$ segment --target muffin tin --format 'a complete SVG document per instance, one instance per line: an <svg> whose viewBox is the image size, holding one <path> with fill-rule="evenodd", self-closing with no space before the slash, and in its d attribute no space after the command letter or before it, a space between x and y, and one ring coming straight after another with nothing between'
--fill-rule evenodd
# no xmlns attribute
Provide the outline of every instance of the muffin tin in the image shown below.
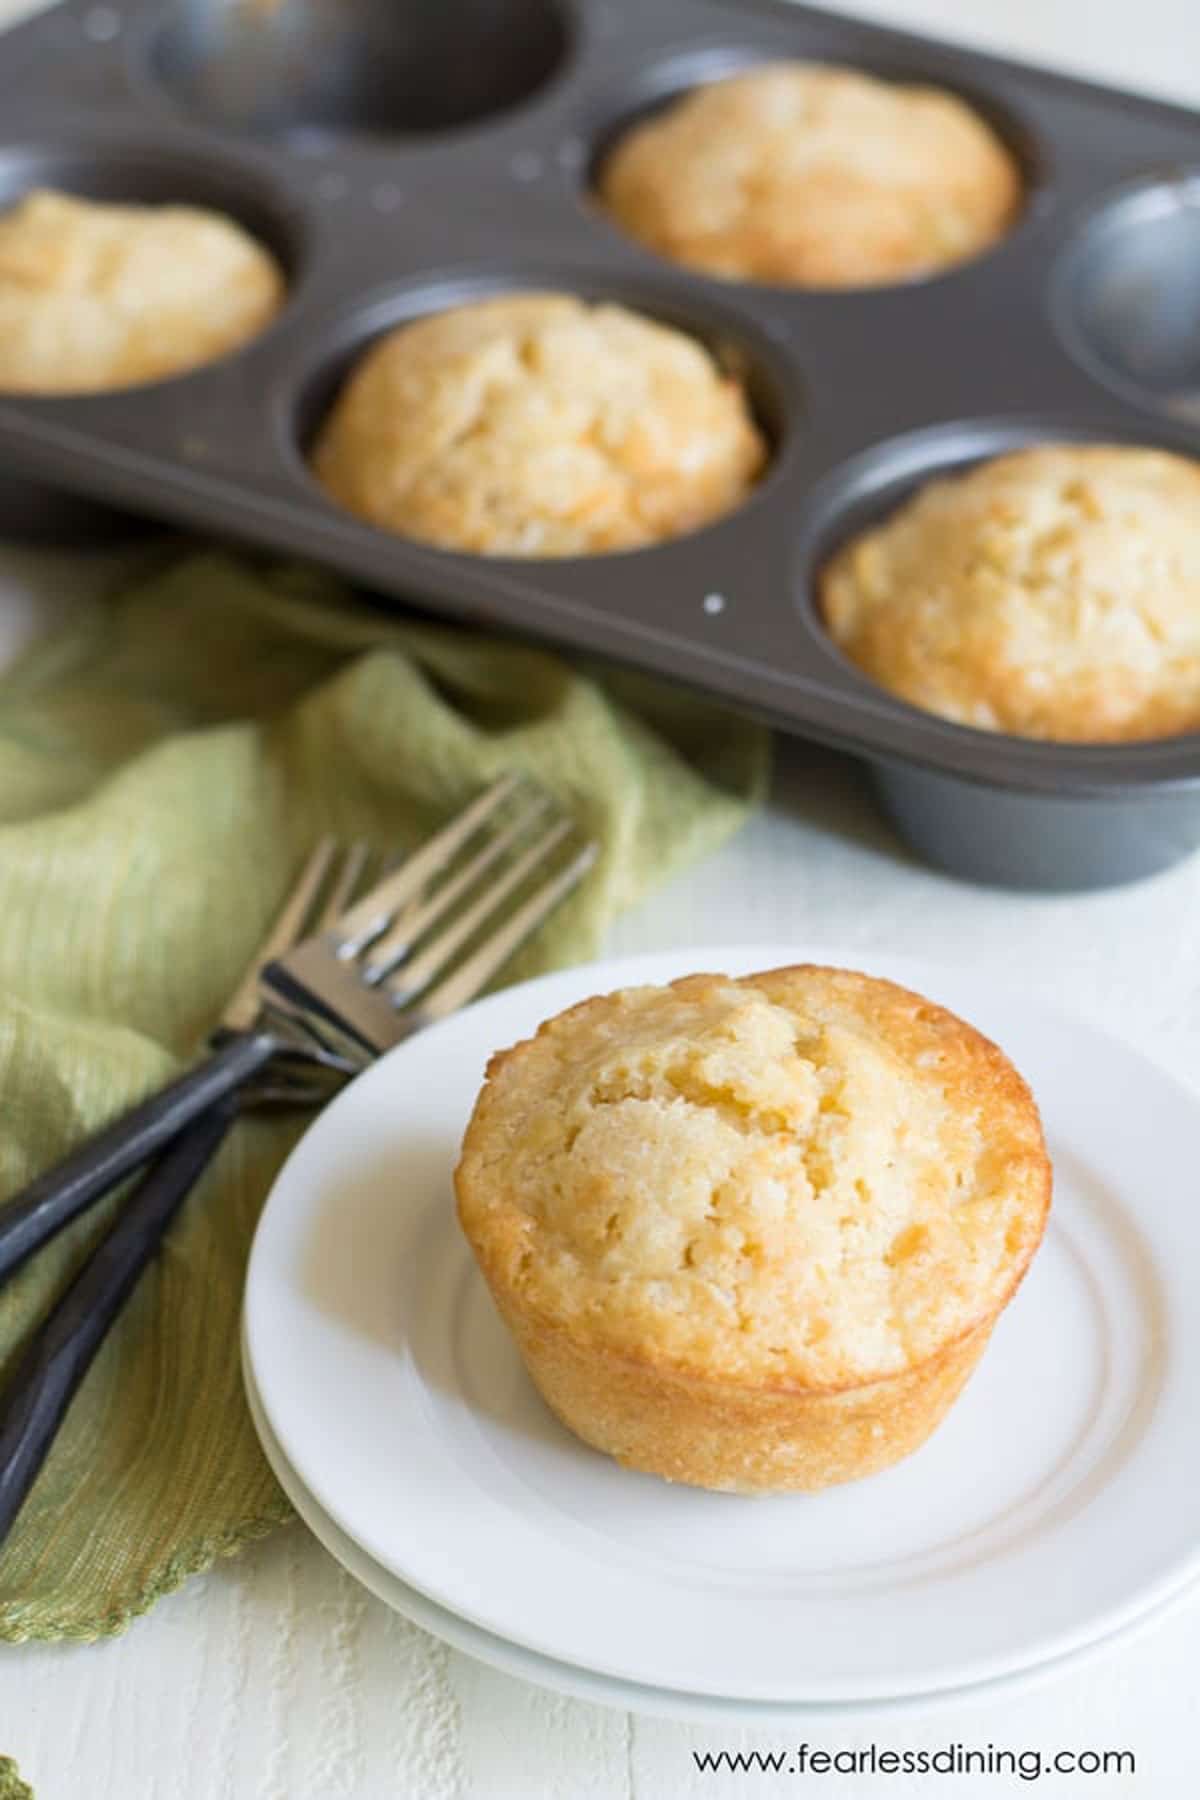
<svg viewBox="0 0 1200 1800"><path fill-rule="evenodd" d="M742 0L437 0L190 0L71 0L0 39L0 206L39 183L112 199L201 202L237 217L281 256L292 282L286 311L259 340L218 364L150 387L76 398L0 397L0 501L10 518L76 532L82 499L317 559L374 590L456 618L519 630L688 683L784 729L863 757L901 833L926 858L972 880L1058 888L1099 886L1150 874L1200 844L1200 736L1119 746L1048 745L962 728L920 712L877 688L832 646L814 609L814 571L834 546L934 473L1049 437L1138 442L1200 453L1200 117L1179 109L802 7ZM748 504L697 534L649 549L587 559L520 561L441 552L364 525L330 503L308 473L304 449L348 365L376 334L401 321L494 290L545 285L618 301L692 331L744 377L775 454ZM922 283L852 291L803 291L718 281L667 264L619 233L590 196L594 163L627 123L672 95L737 68L783 56L832 61L957 90L996 124L1026 171L1026 207L1012 234L985 255Z"/></svg>

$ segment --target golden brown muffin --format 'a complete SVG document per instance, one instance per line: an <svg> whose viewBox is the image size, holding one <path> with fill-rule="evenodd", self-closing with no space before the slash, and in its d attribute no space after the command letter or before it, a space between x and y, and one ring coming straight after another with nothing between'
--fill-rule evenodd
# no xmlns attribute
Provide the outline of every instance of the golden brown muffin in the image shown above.
<svg viewBox="0 0 1200 1800"><path fill-rule="evenodd" d="M1152 449L1066 444L1019 451L929 484L888 520L848 543L819 576L819 604L833 640L870 676L914 705L964 725L1035 738L1099 743L1154 738L1200 729L1200 462Z"/></svg>
<svg viewBox="0 0 1200 1800"><path fill-rule="evenodd" d="M927 276L981 252L1011 228L1021 202L1022 182L1015 161L990 127L960 99L942 90L885 82L838 67L791 62L763 66L695 90L626 134L603 164L598 185L601 200L618 225L651 249L676 262L726 279L829 288L869 286Z"/></svg>
<svg viewBox="0 0 1200 1800"><path fill-rule="evenodd" d="M534 1038L494 1057L468 1128L456 1177L459 1217L498 1306L546 1402L581 1438L631 1467L700 1486L731 1491L810 1490L871 1473L912 1452L936 1425L970 1372L1041 1239L1052 1182L1036 1107L1022 1079L996 1047L953 1015L900 987L853 972L799 965L739 979L710 974L592 999L545 1023Z"/></svg>
<svg viewBox="0 0 1200 1800"><path fill-rule="evenodd" d="M0 218L0 391L47 394L92 392L156 381L212 361L249 341L271 323L285 300L285 280L274 258L236 223L213 212L191 207L104 204L51 191L36 191Z"/></svg>
<svg viewBox="0 0 1200 1800"><path fill-rule="evenodd" d="M744 501L767 456L742 389L693 338L614 305L589 305L567 294L515 293L468 304L401 326L375 344L351 376L317 440L313 470L335 501L374 524L446 548L495 555L554 557L624 550L683 535L721 516Z"/></svg>

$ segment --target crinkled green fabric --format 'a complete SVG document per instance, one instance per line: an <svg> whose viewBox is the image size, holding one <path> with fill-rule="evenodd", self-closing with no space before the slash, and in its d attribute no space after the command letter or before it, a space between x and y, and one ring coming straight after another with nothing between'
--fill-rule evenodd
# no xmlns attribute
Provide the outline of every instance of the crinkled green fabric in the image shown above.
<svg viewBox="0 0 1200 1800"><path fill-rule="evenodd" d="M736 831L764 784L768 751L764 732L703 703L635 679L585 671L546 651L370 610L325 578L204 553L166 565L38 643L0 683L0 1192L6 1196L108 1118L171 1074L201 1045L313 840L326 831L400 848L417 842L500 770L526 769L560 797L602 847L589 881L508 971L516 978L594 954L613 915ZM161 1595L287 1518L288 1507L261 1457L242 1399L238 1363L238 1311L246 1251L265 1192L301 1125L266 1115L239 1123L97 1360L0 1560L0 1638L87 1639L117 1631ZM0 1377L111 1216L112 1201L74 1225L0 1292Z"/></svg>
<svg viewBox="0 0 1200 1800"><path fill-rule="evenodd" d="M0 1756L0 1800L34 1800L33 1791L21 1778L16 1763L8 1756Z"/></svg>

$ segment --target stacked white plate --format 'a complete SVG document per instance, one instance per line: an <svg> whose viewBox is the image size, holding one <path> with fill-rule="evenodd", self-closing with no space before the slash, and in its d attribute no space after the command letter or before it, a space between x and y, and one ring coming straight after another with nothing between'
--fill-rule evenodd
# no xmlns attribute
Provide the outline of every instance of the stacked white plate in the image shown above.
<svg viewBox="0 0 1200 1800"><path fill-rule="evenodd" d="M651 956L584 967L503 992L400 1047L347 1089L310 1130L280 1175L259 1225L247 1281L243 1350L250 1402L269 1460L302 1516L334 1556L388 1604L481 1660L567 1693L636 1710L733 1722L926 1705L1040 1677L1146 1618L1200 1573L1200 1442L1193 1398L1200 1389L1200 1310L1189 1302L1200 1250L1195 1178L1200 1102L1167 1074L1093 1028L1042 1009L987 975L903 960L779 944ZM838 962L903 982L965 1016L1005 1047L1039 1098L1057 1178L1052 1221L1033 1267L960 1401L923 1450L886 1474L820 1494L751 1500L698 1492L627 1472L576 1441L542 1406L497 1318L454 1217L450 1172L489 1055L586 995L708 968L736 974L796 961Z"/></svg>

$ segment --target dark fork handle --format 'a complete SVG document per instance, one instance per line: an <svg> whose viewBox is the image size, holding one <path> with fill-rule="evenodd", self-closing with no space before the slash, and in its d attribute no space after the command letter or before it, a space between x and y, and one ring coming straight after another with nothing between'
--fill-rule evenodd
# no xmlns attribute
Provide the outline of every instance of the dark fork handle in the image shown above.
<svg viewBox="0 0 1200 1800"><path fill-rule="evenodd" d="M57 1232L171 1141L191 1120L240 1087L269 1060L279 1047L278 1040L265 1032L234 1035L205 1061L120 1117L55 1166L45 1171L0 1207L0 1282Z"/></svg>
<svg viewBox="0 0 1200 1800"><path fill-rule="evenodd" d="M216 1152L234 1117L235 1104L227 1099L187 1127L144 1178L118 1220L38 1330L0 1398L0 1543L5 1539L47 1455L63 1417L99 1347L199 1175Z"/></svg>

